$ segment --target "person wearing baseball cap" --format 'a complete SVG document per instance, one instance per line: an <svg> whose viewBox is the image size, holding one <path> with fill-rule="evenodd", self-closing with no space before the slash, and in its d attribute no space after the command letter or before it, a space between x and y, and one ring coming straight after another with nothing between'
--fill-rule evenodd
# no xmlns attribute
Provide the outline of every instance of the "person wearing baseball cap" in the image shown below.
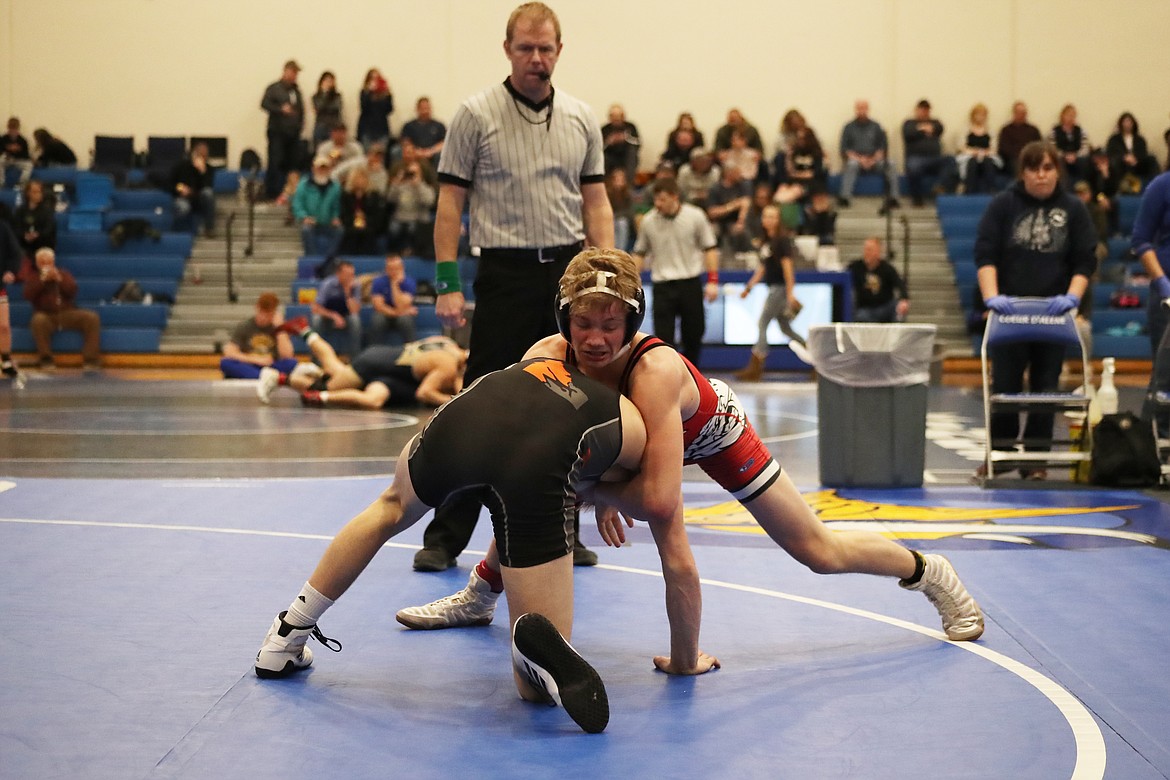
<svg viewBox="0 0 1170 780"><path fill-rule="evenodd" d="M281 78L267 87L262 98L261 108L268 113L267 132L268 150L264 192L270 200L278 197L284 186L288 173L300 169L300 143L304 120L304 100L297 82L300 65L291 58L284 64Z"/></svg>

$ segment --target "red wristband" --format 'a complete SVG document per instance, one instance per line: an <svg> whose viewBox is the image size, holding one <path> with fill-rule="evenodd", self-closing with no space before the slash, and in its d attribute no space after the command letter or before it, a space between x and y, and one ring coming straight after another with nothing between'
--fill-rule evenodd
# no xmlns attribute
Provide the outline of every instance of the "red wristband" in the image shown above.
<svg viewBox="0 0 1170 780"><path fill-rule="evenodd" d="M709 271L707 274L707 284L718 284L719 280L718 272L713 271Z"/></svg>

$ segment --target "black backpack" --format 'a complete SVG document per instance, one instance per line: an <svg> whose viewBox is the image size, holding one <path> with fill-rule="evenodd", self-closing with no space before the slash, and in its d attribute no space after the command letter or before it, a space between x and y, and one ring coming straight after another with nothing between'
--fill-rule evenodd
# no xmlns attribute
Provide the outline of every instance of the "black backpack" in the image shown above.
<svg viewBox="0 0 1170 780"><path fill-rule="evenodd" d="M1156 443L1151 425L1144 422L1130 412L1105 415L1093 430L1092 453L1090 472L1090 482L1095 485L1118 487L1149 487L1159 484L1161 477L1161 465Z"/></svg>

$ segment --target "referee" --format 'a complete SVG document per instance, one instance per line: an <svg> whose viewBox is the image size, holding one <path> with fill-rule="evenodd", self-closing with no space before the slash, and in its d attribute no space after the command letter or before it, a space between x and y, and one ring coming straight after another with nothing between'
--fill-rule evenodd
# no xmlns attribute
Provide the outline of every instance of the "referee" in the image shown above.
<svg viewBox="0 0 1170 780"><path fill-rule="evenodd" d="M470 192L470 243L480 257L475 287L476 307L464 384L520 360L533 343L557 331L553 305L559 282L569 260L586 245L613 247L613 216L604 187L603 143L597 121L588 105L554 89L550 81L562 47L559 21L550 7L535 1L516 7L508 20L503 48L512 68L507 80L467 99L456 112L448 132L439 168L440 187L435 224L437 315L448 328L464 325L464 297L456 264L462 213ZM424 533L424 548L414 557L415 570L438 571L451 567L468 542L481 508L477 501L455 499L442 507ZM577 541L574 563L592 566L597 557Z"/></svg>

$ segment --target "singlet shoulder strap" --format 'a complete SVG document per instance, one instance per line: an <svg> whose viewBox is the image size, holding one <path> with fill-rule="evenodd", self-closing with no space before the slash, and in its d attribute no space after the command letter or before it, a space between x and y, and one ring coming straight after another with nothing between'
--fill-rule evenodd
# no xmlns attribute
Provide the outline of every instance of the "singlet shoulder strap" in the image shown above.
<svg viewBox="0 0 1170 780"><path fill-rule="evenodd" d="M659 347L671 347L666 343L655 336L648 336L640 342L631 347L631 355L624 369L619 381L619 392L628 396L630 387L630 378L633 370L638 361L650 350Z"/></svg>

